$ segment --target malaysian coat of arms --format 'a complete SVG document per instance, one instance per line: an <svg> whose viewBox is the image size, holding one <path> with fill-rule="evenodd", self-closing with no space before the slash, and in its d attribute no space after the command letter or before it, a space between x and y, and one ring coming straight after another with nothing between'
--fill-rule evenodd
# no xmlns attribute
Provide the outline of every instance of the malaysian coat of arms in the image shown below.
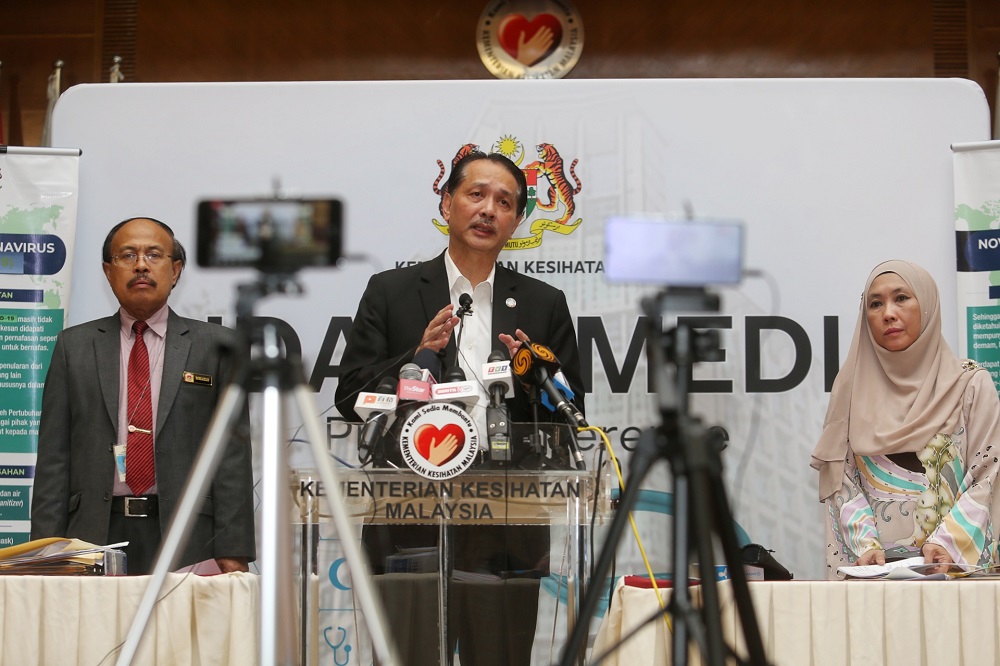
<svg viewBox="0 0 1000 666"><path fill-rule="evenodd" d="M570 234L583 222L581 217L573 219L576 212L575 196L581 192L582 184L575 170L579 160L574 158L567 168L562 157L553 143L538 143L535 148L538 157L522 166L526 159L526 153L522 144L517 138L507 135L494 142L490 153L499 153L510 159L524 172L527 183L527 204L522 223L528 222L529 235L512 237L505 246L504 250L520 250L540 247L545 231L566 235ZM443 202L447 189L446 166L442 160L436 160L440 171L432 186L434 193L440 197L439 208L441 219L431 219L434 226L445 235L449 233L447 222L443 221ZM451 168L466 155L482 150L478 144L466 143L458 149L451 161Z"/></svg>

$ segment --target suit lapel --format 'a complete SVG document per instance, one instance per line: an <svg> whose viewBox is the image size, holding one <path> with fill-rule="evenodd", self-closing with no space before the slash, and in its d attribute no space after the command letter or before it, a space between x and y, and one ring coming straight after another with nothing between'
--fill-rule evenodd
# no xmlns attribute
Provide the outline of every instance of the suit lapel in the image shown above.
<svg viewBox="0 0 1000 666"><path fill-rule="evenodd" d="M426 323L429 322L443 308L450 302L450 293L443 252L438 257L423 264L420 276L422 281L419 291ZM450 367L454 362L456 351L454 336L453 335L445 349L444 367Z"/></svg>
<svg viewBox="0 0 1000 666"><path fill-rule="evenodd" d="M97 333L94 339L94 350L98 381L108 415L117 430L120 386L121 332L120 316L116 314L103 320L97 321Z"/></svg>
<svg viewBox="0 0 1000 666"><path fill-rule="evenodd" d="M498 338L499 334L504 333L514 336L519 324L518 305L516 297L517 285L514 272L498 264L495 274L493 296L492 339L494 346L499 345Z"/></svg>
<svg viewBox="0 0 1000 666"><path fill-rule="evenodd" d="M156 433L160 432L167 419L178 392L184 367L187 362L192 342L187 336L189 329L185 322L172 309L169 310L167 332L165 341L163 371L160 388L157 415Z"/></svg>

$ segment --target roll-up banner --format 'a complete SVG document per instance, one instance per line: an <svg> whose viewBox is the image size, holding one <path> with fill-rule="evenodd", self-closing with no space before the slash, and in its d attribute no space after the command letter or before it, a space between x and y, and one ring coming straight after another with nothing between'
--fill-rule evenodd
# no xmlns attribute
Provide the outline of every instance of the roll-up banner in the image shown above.
<svg viewBox="0 0 1000 666"><path fill-rule="evenodd" d="M955 213L959 342L958 354L972 359L989 371L1000 390L1000 140L957 144L952 145L954 163Z"/></svg>
<svg viewBox="0 0 1000 666"><path fill-rule="evenodd" d="M78 198L79 149L0 147L0 548L29 540L29 492L34 473L43 387L56 337L64 324L69 298Z"/></svg>

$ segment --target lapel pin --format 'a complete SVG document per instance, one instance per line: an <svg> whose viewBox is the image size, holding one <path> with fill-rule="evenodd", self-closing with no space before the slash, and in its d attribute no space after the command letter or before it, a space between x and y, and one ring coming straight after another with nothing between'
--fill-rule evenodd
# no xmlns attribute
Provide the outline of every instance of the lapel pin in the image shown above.
<svg viewBox="0 0 1000 666"><path fill-rule="evenodd" d="M512 308L516 307L517 301L513 298L507 298L505 303L508 308Z"/></svg>

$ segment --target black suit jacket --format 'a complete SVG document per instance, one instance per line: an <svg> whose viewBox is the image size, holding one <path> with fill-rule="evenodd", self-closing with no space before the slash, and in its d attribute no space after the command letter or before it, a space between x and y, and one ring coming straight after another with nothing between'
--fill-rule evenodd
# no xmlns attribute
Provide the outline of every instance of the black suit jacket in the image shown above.
<svg viewBox="0 0 1000 666"><path fill-rule="evenodd" d="M370 280L361 301L344 351L336 397L337 408L350 421L361 421L353 409L358 392L373 390L385 375L397 376L401 366L411 361L429 321L451 301L443 253L433 260L376 274ZM545 283L498 265L494 276L492 336L497 349L503 347L497 337L501 332L513 335L519 327L533 340L553 349L575 394L574 402L583 410L583 391L575 328L563 292ZM519 526L492 527L470 526L455 531L454 562L455 569L494 571L530 570L545 576L548 572L549 535L547 527ZM437 541L438 527L426 525L409 526L382 526L364 531L364 540L374 573L383 573L385 558L402 548L432 545ZM515 393L506 401L513 421L532 421L531 407L526 393L515 381ZM444 351L445 368L455 364L456 348L454 336ZM540 420L559 420L557 416L543 408L539 412ZM514 460L524 454L515 443Z"/></svg>
<svg viewBox="0 0 1000 666"><path fill-rule="evenodd" d="M31 506L31 539L66 535L97 544L107 544L115 469L113 451L117 433L120 374L120 317L116 315L67 328L58 336L44 387L35 478ZM155 459L161 533L165 533L199 451L202 439L232 369L231 355L219 354L220 343L237 349L233 331L221 326L181 317L169 311L155 434ZM177 565L184 565L215 557L255 557L255 546L249 412L244 405L240 426L229 443L200 511L193 521L189 541ZM212 386L183 382L185 370L213 377Z"/></svg>
<svg viewBox="0 0 1000 666"><path fill-rule="evenodd" d="M362 421L353 409L357 393L364 391L373 391L385 375L397 377L401 366L411 361L428 322L451 301L443 252L435 259L412 266L381 272L371 278L359 305L343 356L336 396L337 409L349 421ZM574 402L583 412L583 389L575 327L563 292L539 280L518 273L497 264L494 281L492 335L495 348L506 350L497 338L500 333L513 335L519 327L534 341L550 347L556 355L575 395ZM531 409L525 392L515 381L515 391L508 404L513 421L531 421ZM455 365L456 346L454 336L444 351L444 367Z"/></svg>

